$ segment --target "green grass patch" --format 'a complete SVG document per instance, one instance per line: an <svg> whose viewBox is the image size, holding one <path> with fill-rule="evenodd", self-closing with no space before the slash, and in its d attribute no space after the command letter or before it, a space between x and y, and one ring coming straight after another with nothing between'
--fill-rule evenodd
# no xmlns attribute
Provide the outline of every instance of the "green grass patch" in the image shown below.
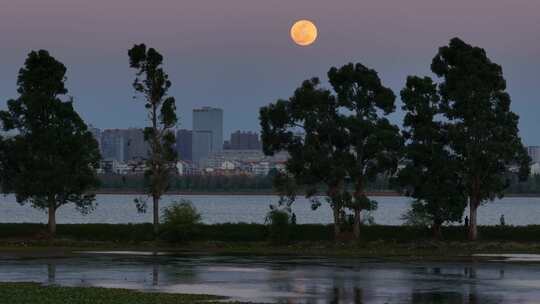
<svg viewBox="0 0 540 304"><path fill-rule="evenodd" d="M58 224L57 229L57 239L94 242L114 242L126 244L135 244L154 241L152 224ZM190 240L194 241L239 242L243 243L252 242L263 242L269 240L269 227L263 224L227 223L228 224L197 225ZM432 235L430 230L422 227L404 226L390 226L374 225L361 227L361 235L362 241L369 242L377 241L400 242L412 242L430 240ZM530 226L479 226L480 241L540 242L540 225L532 225ZM302 224L290 226L288 239L292 242L304 242L333 241L333 225ZM10 224L2 223L0 227L0 239L35 240L46 234L47 228L45 224ZM442 227L443 241L466 241L467 234L464 226Z"/></svg>
<svg viewBox="0 0 540 304"><path fill-rule="evenodd" d="M19 304L30 304L34 303L47 304L153 304L157 303L164 304L218 303L224 302L216 302L224 298L214 296L204 295L171 294L157 293L148 293L122 289L112 289L88 287L73 287L43 286L39 284L29 283L0 283L0 300L2 303Z"/></svg>

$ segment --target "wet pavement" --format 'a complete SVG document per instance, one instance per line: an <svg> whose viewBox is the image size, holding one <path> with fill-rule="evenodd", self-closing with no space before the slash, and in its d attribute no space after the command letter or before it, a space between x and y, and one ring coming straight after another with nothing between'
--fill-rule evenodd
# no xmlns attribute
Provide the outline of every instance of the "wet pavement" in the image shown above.
<svg viewBox="0 0 540 304"><path fill-rule="evenodd" d="M0 281L29 281L70 286L97 286L180 293L201 293L227 296L236 300L272 303L540 303L540 263L523 263L518 261L534 259L535 256L509 256L494 255L492 262L386 262L370 259L351 259L275 257L177 256L165 252L157 254L146 252L79 252L75 256L58 258L0 259Z"/></svg>

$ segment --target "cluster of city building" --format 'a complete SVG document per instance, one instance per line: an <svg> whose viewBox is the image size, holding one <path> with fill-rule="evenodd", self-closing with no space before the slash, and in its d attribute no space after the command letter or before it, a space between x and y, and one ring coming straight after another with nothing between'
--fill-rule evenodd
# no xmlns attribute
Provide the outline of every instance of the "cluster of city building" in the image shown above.
<svg viewBox="0 0 540 304"><path fill-rule="evenodd" d="M205 107L193 110L193 128L176 130L176 143L175 148L178 154L178 161L175 168L179 175L198 175L202 174L223 175L266 175L273 169L282 170L287 157L287 153L279 153L271 157L264 155L258 132L237 131L231 134L229 140L224 140L223 129L223 110L218 108ZM100 172L110 174L141 174L146 170L145 161L149 154L149 145L144 139L143 129L139 128L101 130L92 126L91 130L99 144L102 157Z"/></svg>
<svg viewBox="0 0 540 304"><path fill-rule="evenodd" d="M527 146L528 152L528 153L532 161L530 174L533 175L540 175L540 146L529 146L528 148Z"/></svg>
<svg viewBox="0 0 540 304"><path fill-rule="evenodd" d="M266 156L262 151L262 145L258 133L249 131L237 131L232 133L229 140L224 140L223 127L223 109L208 107L203 107L193 110L193 125L191 130L183 129L176 130L176 143L175 148L178 154L178 161L173 169L181 175L199 175L203 174L218 175L267 175L272 169L283 170L288 156L284 151L273 156ZM99 144L102 158L100 173L119 174L142 174L146 170L145 161L150 153L148 143L144 140L143 129L139 128L117 129L107 129L103 130L90 126L91 130ZM526 148L532 161L530 175L540 175L540 146L530 146Z"/></svg>

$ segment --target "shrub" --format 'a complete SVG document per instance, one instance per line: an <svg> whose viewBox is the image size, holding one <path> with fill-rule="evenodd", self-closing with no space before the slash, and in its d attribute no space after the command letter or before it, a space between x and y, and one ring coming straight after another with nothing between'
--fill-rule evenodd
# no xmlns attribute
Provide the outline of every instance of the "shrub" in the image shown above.
<svg viewBox="0 0 540 304"><path fill-rule="evenodd" d="M412 205L412 207L408 209L405 213L401 215L400 219L404 221L403 225L408 226L427 227L432 226L433 222L429 215L422 209L413 207Z"/></svg>
<svg viewBox="0 0 540 304"><path fill-rule="evenodd" d="M201 220L201 216L191 202L186 200L181 200L180 202L176 202L163 210L163 214L162 237L168 240L175 241L187 241L193 239L193 238L197 231L197 226Z"/></svg>
<svg viewBox="0 0 540 304"><path fill-rule="evenodd" d="M284 244L289 241L291 224L291 218L289 212L283 210L273 209L268 212L266 220L269 226L269 237L271 242L277 244Z"/></svg>

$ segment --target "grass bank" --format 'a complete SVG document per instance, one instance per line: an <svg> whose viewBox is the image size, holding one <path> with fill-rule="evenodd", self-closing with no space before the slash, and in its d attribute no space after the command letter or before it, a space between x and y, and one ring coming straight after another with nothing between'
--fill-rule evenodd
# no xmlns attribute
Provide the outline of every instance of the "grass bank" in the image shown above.
<svg viewBox="0 0 540 304"><path fill-rule="evenodd" d="M162 293L146 293L122 289L112 289L88 287L72 287L44 286L32 283L0 283L0 300L12 304L27 304L31 303L50 304L92 304L96 303L103 304L152 304L156 303L165 304L219 303L225 303L217 301L224 299L219 297L206 295L166 294Z"/></svg>
<svg viewBox="0 0 540 304"><path fill-rule="evenodd" d="M64 224L58 225L57 237L53 240L45 238L46 226L41 224L0 224L0 257L22 257L67 256L76 251L97 250L123 250L164 251L182 255L207 254L246 255L295 255L318 256L392 258L399 259L411 259L424 258L449 260L464 257L477 253L540 253L540 226L523 226L515 227L483 226L479 228L480 240L476 242L467 242L465 227L444 227L443 232L444 240L436 241L432 239L430 230L419 227L397 226L362 226L362 240L353 242L333 241L333 227L329 225L296 225L290 230L289 243L281 245L276 245L268 241L269 233L267 226L259 224L234 224L198 225L189 242L170 242L153 239L152 224Z"/></svg>
<svg viewBox="0 0 540 304"><path fill-rule="evenodd" d="M154 241L152 224L58 224L57 229L57 239L64 239L76 241L132 243L134 244ZM235 243L256 242L263 242L268 240L269 234L268 226L260 224L234 223L226 224L202 225L196 226L189 240L196 241L210 241ZM383 241L390 242L411 242L431 240L431 232L428 228L408 226L390 226L375 225L371 226L362 226L361 231L363 242ZM540 225L532 225L530 226L479 226L480 241L517 242L540 242ZM303 224L291 226L288 239L292 242L306 242L333 241L333 225ZM0 240L13 239L39 240L46 237L47 226L43 224L11 224L1 223L0 228ZM443 227L442 233L444 241L466 241L466 229L461 226Z"/></svg>

